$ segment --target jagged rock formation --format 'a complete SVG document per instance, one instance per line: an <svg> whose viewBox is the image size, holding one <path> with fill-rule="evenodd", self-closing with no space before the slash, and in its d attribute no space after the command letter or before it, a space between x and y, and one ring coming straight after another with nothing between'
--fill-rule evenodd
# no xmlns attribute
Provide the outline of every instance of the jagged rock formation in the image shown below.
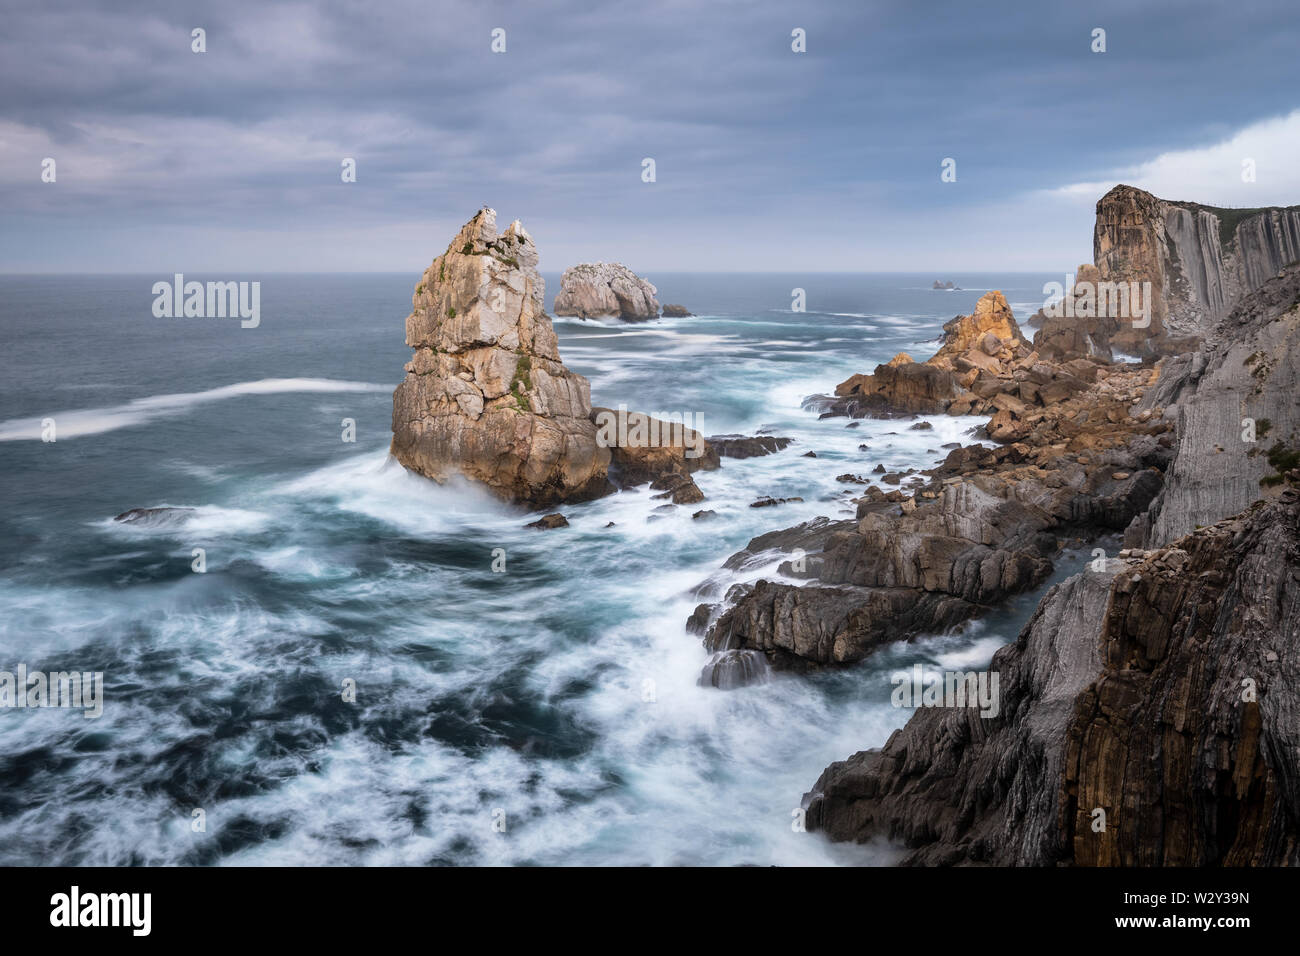
<svg viewBox="0 0 1300 956"><path fill-rule="evenodd" d="M1034 344L1046 354L1050 340L1063 335L1052 347L1070 358L1088 354L1068 342L1071 330L1083 325L1098 352L1113 346L1135 355L1170 355L1188 351L1244 296L1260 287L1284 266L1300 258L1300 206L1235 209L1160 199L1140 189L1119 184L1097 202L1094 236L1094 272L1080 267L1077 283L1151 283L1152 298L1149 327L1133 327L1133 316L1086 316L1071 308L1072 315L1046 319Z"/></svg>
<svg viewBox="0 0 1300 956"><path fill-rule="evenodd" d="M862 751L827 768L804 799L809 828L841 841L884 837L910 848L906 863L925 865L984 862L1005 865L1041 865L1061 859L1067 842L1057 825L1067 725L1077 696L1098 676L1102 665L1093 635L1106 606L1112 572L1077 575L1050 590L1016 642L998 650L990 667L1000 675L1000 713L986 718L973 708L922 708L877 751Z"/></svg>
<svg viewBox="0 0 1300 956"><path fill-rule="evenodd" d="M666 318L673 318L692 317L693 313L689 312L685 307L679 304L665 304L662 309L662 315Z"/></svg>
<svg viewBox="0 0 1300 956"><path fill-rule="evenodd" d="M809 825L837 839L891 838L912 849L905 862L916 864L990 863L1000 865L1295 865L1300 862L1300 668L1300 495L1294 492L1140 557L1114 560L1106 572L1083 572L1051 590L1015 644L999 650L990 666L1001 675L1001 714L987 719L974 709L920 709L879 751L863 751L828 768L805 797ZM1105 813L1105 829L1093 827L1098 808Z"/></svg>
<svg viewBox="0 0 1300 956"><path fill-rule="evenodd" d="M950 627L1007 597L1040 584L1051 571L1061 537L1122 532L1153 501L1171 454L1170 423L1155 415L1133 417L1129 410L1151 384L1152 371L1126 366L1098 367L1093 381L1050 397L1050 404L1030 409L1014 397L1022 386L1036 387L1030 377L1002 379L1004 389L990 400L997 411L988 429L995 439L1008 427L1018 437L995 450L980 445L953 449L943 464L909 480L909 487L885 493L873 486L858 500L858 521L852 529L828 530L811 549L805 536L794 546L814 554L803 571L782 565L782 575L814 583L767 581L728 594L724 605L710 612L705 644L711 651L748 650L763 652L778 669L840 664L862 659L883 643Z"/></svg>
<svg viewBox="0 0 1300 956"><path fill-rule="evenodd" d="M979 299L973 312L969 315L955 317L943 326L943 336L940 348L927 364L958 371L968 371L970 367L988 367L987 359L995 359L1007 352L1026 351L1029 344L1022 334L1009 305L1000 290L985 294ZM971 366L963 367L963 362L970 362Z"/></svg>
<svg viewBox="0 0 1300 956"><path fill-rule="evenodd" d="M1035 365L1038 357L1022 334L1010 308L1000 290L982 295L973 314L956 317L944 325L943 341L938 352L924 363L916 363L907 353L900 353L887 363L877 366L872 375L855 375L835 387L836 401L823 401L824 416L841 415L882 418L916 414L969 414L982 412L994 392L1004 390L1000 381ZM1036 385L1052 381L1052 373L1040 368L1037 374L1041 380L1025 390L1031 404L1038 404L1039 394Z"/></svg>
<svg viewBox="0 0 1300 956"><path fill-rule="evenodd" d="M559 357L556 335L543 308L543 281L537 272L538 250L518 220L498 236L494 210L483 208L462 229L443 254L434 259L416 287L406 325L406 343L416 350L394 395L392 455L406 467L440 483L457 473L482 483L502 498L536 507L594 498L613 490L606 477L611 452L597 443L587 379L566 369Z"/></svg>
<svg viewBox="0 0 1300 956"><path fill-rule="evenodd" d="M1074 862L1084 865L1167 866L1300 864L1300 651L1300 494L1289 488L1276 503L1258 503L1246 512L1178 540L1174 545L1149 554L1135 567L1115 579L1099 640L1103 671L1077 699L1067 731L1061 802L1062 839L1071 840ZM1109 825L1099 834L1088 825L1097 806L1106 810Z"/></svg>
<svg viewBox="0 0 1300 956"><path fill-rule="evenodd" d="M865 751L828 768L805 798L810 826L840 840L893 839L911 850L905 862L1046 865L1300 865L1300 587L1300 456L1293 445L1300 418L1294 398L1296 366L1290 356L1300 315L1300 265L1262 284L1214 328L1200 353L1164 360L1133 408L1129 421L1176 422L1178 445L1162 491L1128 529L1126 540L1148 543L1052 589L1016 643L998 651L991 666L1002 676L1001 714L988 719L971 709L920 709L879 751ZM1243 441L1243 419L1254 419L1257 442Z"/></svg>
<svg viewBox="0 0 1300 956"><path fill-rule="evenodd" d="M658 316L660 307L656 298L657 290L652 284L636 275L627 267L617 263L583 263L565 270L561 280L561 291L557 294L554 304L555 314L559 316L574 316L585 319L608 317L620 318L626 321L644 321Z"/></svg>

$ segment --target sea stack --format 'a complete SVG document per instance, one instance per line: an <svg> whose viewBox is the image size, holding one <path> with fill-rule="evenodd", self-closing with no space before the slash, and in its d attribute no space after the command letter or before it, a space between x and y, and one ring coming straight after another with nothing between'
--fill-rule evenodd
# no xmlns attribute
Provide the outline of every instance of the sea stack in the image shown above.
<svg viewBox="0 0 1300 956"><path fill-rule="evenodd" d="M517 220L498 236L495 210L483 207L460 231L443 254L434 259L415 288L412 313L406 319L406 344L416 350L394 395L392 454L403 466L441 484L456 473L483 484L504 500L539 508L598 497L613 490L606 477L611 451L599 445L592 420L589 382L561 364L554 328L544 310L544 283L537 271L538 253L531 237Z"/></svg>
<svg viewBox="0 0 1300 956"><path fill-rule="evenodd" d="M557 295L554 305L555 315L578 317L584 319L612 317L628 321L645 321L658 316L660 307L655 286L635 274L621 263L582 263L565 270L561 280L561 290Z"/></svg>

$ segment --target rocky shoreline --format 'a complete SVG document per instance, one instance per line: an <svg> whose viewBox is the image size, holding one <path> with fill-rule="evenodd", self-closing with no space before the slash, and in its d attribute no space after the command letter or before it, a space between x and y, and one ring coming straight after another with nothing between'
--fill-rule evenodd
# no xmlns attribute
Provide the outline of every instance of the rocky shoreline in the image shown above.
<svg viewBox="0 0 1300 956"><path fill-rule="evenodd" d="M996 717L969 707L919 708L881 749L862 751L828 767L803 799L808 827L833 839L900 843L910 864L1300 864L1300 491L1300 408L1297 404L1300 262L1286 266L1298 220L1296 209L1238 211L1167 202L1122 185L1098 201L1093 264L1083 266L1059 302L1030 318L1031 341L998 291L946 324L937 353L920 363L905 353L804 402L822 417L907 419L923 430L932 416L982 416L975 444L950 446L943 462L921 472L840 476L857 494L854 520L817 519L758 536L723 565L733 570L769 564L774 552L787 554L773 578L735 585L696 608L686 625L711 654L699 682L722 691L766 681L773 670L800 672L853 665L887 644L956 627L1045 582L1068 544L1124 542L1048 592L1015 643L998 650L989 669L1002 679ZM692 475L735 459L785 452L791 441L776 435L703 435L638 413L592 406L587 381L563 367L544 302L535 246L519 222L497 235L493 210L483 209L424 273L407 320L407 340L415 352L394 398L392 454L406 467L440 482L457 473L536 510L649 483L661 510L705 500ZM653 288L620 266L569 271L555 311L636 320L659 312ZM1096 304L1119 281L1152 292L1131 315L1106 314ZM617 436L667 430L670 441L611 440L602 428L617 416ZM564 527L557 513L531 526ZM786 499L760 498L751 507L778 506Z"/></svg>
<svg viewBox="0 0 1300 956"><path fill-rule="evenodd" d="M803 799L808 828L836 840L901 844L908 865L1294 865L1300 862L1300 692L1300 409L1294 401L1300 312L1300 262L1259 280L1237 280L1215 291L1186 282L1187 206L1119 186L1098 203L1097 266L1084 267L1068 298L1079 304L1103 275L1135 275L1159 289L1149 343L1135 349L1137 329L1086 314L1073 328L1049 317L1028 344L999 293L986 294L972 314L948 322L939 352L922 364L904 354L807 403L825 416L989 415L985 434L998 445L954 448L943 464L886 493L874 485L858 500L857 523L812 523L762 536L732 560L776 548L800 556L779 566L781 579L734 587L720 604L699 606L687 624L713 653L704 682L729 688L766 679L760 662L792 671L853 663L886 643L951 627L1046 579L1065 536L1089 540L1121 531L1126 548L1050 589L1015 643L998 650L989 669L1001 677L1000 712L990 717L971 707L918 709L881 749L861 752L828 767ZM1214 253L1223 274L1250 275L1264 250L1285 246L1293 210L1265 210L1236 223L1238 236L1281 228L1284 240L1232 243ZM1148 355L1144 364L1115 364L1114 346Z"/></svg>

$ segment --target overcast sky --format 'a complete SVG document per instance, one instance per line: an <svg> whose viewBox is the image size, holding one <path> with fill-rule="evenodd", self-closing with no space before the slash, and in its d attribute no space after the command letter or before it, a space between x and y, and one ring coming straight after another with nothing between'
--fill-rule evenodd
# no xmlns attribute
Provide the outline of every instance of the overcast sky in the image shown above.
<svg viewBox="0 0 1300 956"><path fill-rule="evenodd" d="M882 3L743 0L320 2L316 3L3 0L0 39L0 272L419 271L481 204L496 207L501 225L519 217L538 241L546 271L588 260L621 260L638 271L1070 270L1091 258L1092 207L1103 191L1123 180L1170 198L1245 206L1300 203L1300 16L1295 0L1272 2ZM357 159L357 183L340 182L344 157ZM190 51L194 27L206 29L206 53ZM956 160L956 183L940 182L943 159ZM57 182L40 180L45 157L56 159ZM1093 29L1105 29L1106 53L1091 52ZM806 53L791 51L793 29L806 30ZM645 157L655 159L657 182L641 182ZM492 30L505 29L506 52L492 52ZM1255 160L1256 182L1242 182L1242 160Z"/></svg>

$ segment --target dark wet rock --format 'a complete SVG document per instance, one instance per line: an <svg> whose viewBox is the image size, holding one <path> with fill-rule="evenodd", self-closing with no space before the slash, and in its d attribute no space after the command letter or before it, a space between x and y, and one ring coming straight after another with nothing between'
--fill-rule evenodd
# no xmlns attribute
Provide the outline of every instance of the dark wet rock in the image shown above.
<svg viewBox="0 0 1300 956"><path fill-rule="evenodd" d="M686 629L689 633L702 636L706 633L712 618L713 605L706 603L700 603L688 618L686 624Z"/></svg>
<svg viewBox="0 0 1300 956"><path fill-rule="evenodd" d="M984 717L974 708L922 708L878 750L862 751L827 768L803 799L809 828L836 840L866 841L878 837L907 847L911 852L904 862L929 865L968 862L1039 865L1058 858L1063 841L1055 823L1065 730L1074 697L1095 678L1100 668L1099 655L1087 637L1105 608L1110 574L1084 573L1050 590L1017 642L996 652L990 669L999 675L999 716Z"/></svg>
<svg viewBox="0 0 1300 956"><path fill-rule="evenodd" d="M788 437L768 436L717 435L708 437L707 441L719 456L741 459L763 456L780 451L789 446L794 440Z"/></svg>
<svg viewBox="0 0 1300 956"><path fill-rule="evenodd" d="M671 472L656 479L650 484L650 488L661 493L652 495L652 499L663 499L670 498L674 504L693 504L704 500L705 496L689 474Z"/></svg>
<svg viewBox="0 0 1300 956"><path fill-rule="evenodd" d="M841 664L860 660L874 649L895 639L901 625L916 632L950 626L971 615L960 600L939 594L919 594L908 588L863 589L803 586L760 580L745 598L724 612L709 630L704 643L708 651L747 650L763 652L777 669L803 668L810 664Z"/></svg>
<svg viewBox="0 0 1300 956"><path fill-rule="evenodd" d="M726 651L714 654L702 669L698 685L722 689L732 689L764 683L769 679L769 669L766 657L757 651Z"/></svg>
<svg viewBox="0 0 1300 956"><path fill-rule="evenodd" d="M547 515L533 522L528 523L525 527L546 530L569 526L569 523L564 515L557 513Z"/></svg>
<svg viewBox="0 0 1300 956"><path fill-rule="evenodd" d="M154 508L135 508L119 514L114 517L115 522L128 523L148 527L159 527L176 524L185 521L197 510L189 507L156 507Z"/></svg>
<svg viewBox="0 0 1300 956"><path fill-rule="evenodd" d="M1001 714L987 719L972 709L922 709L878 751L864 751L828 768L804 799L810 826L838 839L865 840L884 837L910 849L906 863L921 864L1172 866L1267 866L1300 864L1300 553L1300 495L1288 501L1260 502L1245 512L1136 558L1112 560L1105 571L1086 571L1053 588L1017 641L996 653L991 668L1001 676ZM1095 809L1105 810L1107 826L1094 831Z"/></svg>
<svg viewBox="0 0 1300 956"><path fill-rule="evenodd" d="M837 521L824 517L820 517L790 528L775 530L751 539L744 549L731 555L723 564L723 568L732 571L744 570L764 564L771 560L774 552L792 553L797 550L811 556L820 553L829 537L835 533L852 530L857 522L844 520Z"/></svg>
<svg viewBox="0 0 1300 956"><path fill-rule="evenodd" d="M787 503L801 502L804 500L800 497L780 498L765 496L750 504L751 508L769 507Z"/></svg>
<svg viewBox="0 0 1300 956"><path fill-rule="evenodd" d="M716 517L716 512L712 510L700 510L692 513L692 520L707 520Z"/></svg>
<svg viewBox="0 0 1300 956"><path fill-rule="evenodd" d="M685 307L679 304L666 304L662 306L662 316L666 318L692 317L693 314L688 311Z"/></svg>

